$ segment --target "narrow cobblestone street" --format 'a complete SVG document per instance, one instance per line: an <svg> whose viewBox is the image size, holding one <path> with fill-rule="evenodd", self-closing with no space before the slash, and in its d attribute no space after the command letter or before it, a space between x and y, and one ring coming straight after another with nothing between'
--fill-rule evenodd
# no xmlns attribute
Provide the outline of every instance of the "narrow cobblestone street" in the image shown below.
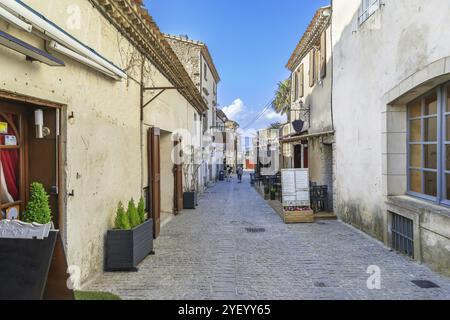
<svg viewBox="0 0 450 320"><path fill-rule="evenodd" d="M141 265L138 273L105 273L90 284L88 289L114 292L124 299L339 299L450 299L450 279L437 275L425 266L417 264L391 251L378 242L338 221L329 221L313 224L286 225L273 210L250 185L247 178L241 185L234 179L231 183L219 182L201 197L198 209L194 211L186 211L163 227L160 238L155 242L156 255L148 257ZM366 283L369 276L366 272L371 264L381 268L381 290L369 290ZM439 285L437 289L423 289L413 284L411 280L429 280ZM264 233L249 233L246 228L265 228Z"/></svg>

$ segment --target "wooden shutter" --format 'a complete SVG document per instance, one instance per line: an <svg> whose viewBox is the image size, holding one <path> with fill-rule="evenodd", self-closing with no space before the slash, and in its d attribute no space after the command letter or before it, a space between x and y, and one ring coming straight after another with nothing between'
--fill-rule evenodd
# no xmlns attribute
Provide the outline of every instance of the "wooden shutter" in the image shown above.
<svg viewBox="0 0 450 320"><path fill-rule="evenodd" d="M174 164L174 177L175 181L174 186L174 210L176 214L180 213L183 209L183 166L181 162L181 158L177 159L176 160L181 163L179 164ZM178 148L181 149L181 144L182 142L181 137L177 137L175 141L174 142L174 150L178 150Z"/></svg>
<svg viewBox="0 0 450 320"><path fill-rule="evenodd" d="M315 50L313 47L309 53L309 86L312 87L314 86L315 80Z"/></svg>
<svg viewBox="0 0 450 320"><path fill-rule="evenodd" d="M326 57L327 53L326 42L326 30L324 30L321 36L320 53L320 77L321 79L325 78L326 74Z"/></svg>
<svg viewBox="0 0 450 320"><path fill-rule="evenodd" d="M149 207L151 211L151 215L153 220L153 231L155 240L159 236L160 232L160 223L161 201L160 170L160 128L150 128L148 135L148 167L149 175L150 197L150 203Z"/></svg>
<svg viewBox="0 0 450 320"><path fill-rule="evenodd" d="M304 66L302 63L299 70L300 75L299 73L299 96L302 97L304 96Z"/></svg>
<svg viewBox="0 0 450 320"><path fill-rule="evenodd" d="M297 71L294 71L293 76L293 82L292 84L294 92L293 98L294 96L294 101L297 101L298 99L298 76Z"/></svg>

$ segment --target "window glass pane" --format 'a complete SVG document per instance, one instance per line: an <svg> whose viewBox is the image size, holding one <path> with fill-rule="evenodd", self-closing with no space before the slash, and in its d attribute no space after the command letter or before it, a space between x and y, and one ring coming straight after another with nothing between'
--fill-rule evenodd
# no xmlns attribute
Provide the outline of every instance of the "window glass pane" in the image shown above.
<svg viewBox="0 0 450 320"><path fill-rule="evenodd" d="M446 199L449 200L450 200L450 174L446 174Z"/></svg>
<svg viewBox="0 0 450 320"><path fill-rule="evenodd" d="M437 114L437 94L435 93L425 98L425 105L424 114L427 115L432 115Z"/></svg>
<svg viewBox="0 0 450 320"><path fill-rule="evenodd" d="M420 100L412 104L408 107L408 112L409 118L413 118L420 117L422 114L421 107L422 109L422 101Z"/></svg>
<svg viewBox="0 0 450 320"><path fill-rule="evenodd" d="M424 135L425 133L424 141L431 142L437 141L437 118L435 117L432 118L424 119Z"/></svg>
<svg viewBox="0 0 450 320"><path fill-rule="evenodd" d="M410 191L412 191L418 193L422 193L422 175L421 171L417 170L410 170Z"/></svg>
<svg viewBox="0 0 450 320"><path fill-rule="evenodd" d="M424 167L430 169L437 169L437 145L424 145Z"/></svg>
<svg viewBox="0 0 450 320"><path fill-rule="evenodd" d="M422 146L420 145L410 145L410 165L411 167L420 168L422 165Z"/></svg>
<svg viewBox="0 0 450 320"><path fill-rule="evenodd" d="M446 117L446 141L450 141L450 115L449 115L447 116Z"/></svg>
<svg viewBox="0 0 450 320"><path fill-rule="evenodd" d="M15 129L20 131L18 124L18 116L13 114L5 114L6 119L2 116L0 116L0 145L7 146L17 146L19 141L19 136L17 136Z"/></svg>
<svg viewBox="0 0 450 320"><path fill-rule="evenodd" d="M446 170L450 171L450 145L446 145Z"/></svg>
<svg viewBox="0 0 450 320"><path fill-rule="evenodd" d="M434 172L424 172L424 183L425 181L424 188L425 188L424 193L427 195L436 197L437 195L437 174Z"/></svg>
<svg viewBox="0 0 450 320"><path fill-rule="evenodd" d="M450 112L450 84L447 88L447 101L446 108L447 112Z"/></svg>
<svg viewBox="0 0 450 320"><path fill-rule="evenodd" d="M414 120L410 121L410 141L413 142L418 142L422 141L421 126L421 120Z"/></svg>

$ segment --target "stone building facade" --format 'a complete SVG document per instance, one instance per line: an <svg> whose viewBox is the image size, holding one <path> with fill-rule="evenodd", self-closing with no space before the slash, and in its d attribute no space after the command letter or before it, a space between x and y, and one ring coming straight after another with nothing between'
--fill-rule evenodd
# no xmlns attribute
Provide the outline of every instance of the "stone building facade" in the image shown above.
<svg viewBox="0 0 450 320"><path fill-rule="evenodd" d="M321 186L328 186L328 200L324 210L333 212L333 184L334 170L333 161L334 129L331 98L333 64L332 66L331 33L331 6L319 8L290 58L287 67L291 72L291 80L292 86L291 95L292 103L289 117L290 123L283 128L284 132L282 139L283 160L281 161L286 168L309 168L310 179L312 183Z"/></svg>
<svg viewBox="0 0 450 320"><path fill-rule="evenodd" d="M26 134L16 137L17 146L1 144L3 149L17 147L19 155L29 152L21 165L18 187L23 191L15 199L22 212L29 198L28 187L32 181L42 182L50 196L55 225L61 230L69 264L80 267L83 283L103 270L105 232L113 227L118 201L126 202L132 198L147 197L151 182L147 149L149 129L158 128L168 133L168 143L161 142L161 149L173 145L170 134L181 128L193 132L194 117L207 111L207 106L188 74L148 13L142 6L142 1L26 0L22 2L2 1L1 6L9 11L16 23L0 18L0 30L3 36L18 44L14 50L0 45L0 106L1 122L7 123L7 127L31 126ZM172 162L161 165L162 202L167 202L171 210L174 196ZM43 138L35 137L33 112L42 109L44 124L50 133ZM34 47L34 59L27 57L24 50ZM167 90L159 94L157 87L169 87L178 90ZM2 199L2 205L8 205L8 199ZM41 29L47 30L44 39ZM23 30L21 25L32 26ZM17 116L24 121L15 120ZM143 107L150 101L149 107Z"/></svg>
<svg viewBox="0 0 450 320"><path fill-rule="evenodd" d="M332 40L333 44L333 96L332 100L336 132L337 183L336 188L336 211L340 218L382 241L388 246L427 264L443 274L450 275L450 210L448 205L450 180L448 174L450 155L448 151L449 129L448 115L450 91L448 83L450 79L450 43L444 39L450 39L450 2L437 0L387 0L381 1L333 0Z"/></svg>
<svg viewBox="0 0 450 320"><path fill-rule="evenodd" d="M208 107L208 111L203 114L201 123L202 127L202 133L211 138L214 136L217 131L218 86L220 78L207 45L201 42L189 39L187 36L180 36L166 35L166 39L185 67L188 73L201 94ZM202 168L200 181L203 182L202 188L206 186L217 179L218 173L217 166L223 162L223 158L216 155L212 139L202 139L202 147L205 151L203 156L204 164Z"/></svg>

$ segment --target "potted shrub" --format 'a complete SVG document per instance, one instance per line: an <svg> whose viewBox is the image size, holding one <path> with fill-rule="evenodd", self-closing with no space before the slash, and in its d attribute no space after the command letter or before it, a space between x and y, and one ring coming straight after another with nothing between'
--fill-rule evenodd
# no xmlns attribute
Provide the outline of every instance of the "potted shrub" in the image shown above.
<svg viewBox="0 0 450 320"><path fill-rule="evenodd" d="M199 155L199 150L191 146L189 152L183 152L183 168L184 180L183 207L185 209L195 209L198 204L198 196L197 192L198 178L198 174L201 167L201 155Z"/></svg>
<svg viewBox="0 0 450 320"><path fill-rule="evenodd" d="M271 187L270 190L270 200L276 200L276 193L277 191L275 187Z"/></svg>
<svg viewBox="0 0 450 320"><path fill-rule="evenodd" d="M49 203L49 197L42 184L35 182L31 184L30 191L31 196L25 211L21 216L22 221L16 220L4 220L0 221L0 228L2 236L0 239L0 259L1 263L0 272L0 300L7 299L39 300L43 299L55 247L59 231L52 228L52 215Z"/></svg>
<svg viewBox="0 0 450 320"><path fill-rule="evenodd" d="M137 267L148 255L153 254L153 219L148 219L145 211L144 200L141 198L137 207L136 207L133 199L130 200L126 212L122 203L119 202L116 214L115 223L115 228L112 230L108 230L106 237L105 254L105 271L138 271Z"/></svg>

